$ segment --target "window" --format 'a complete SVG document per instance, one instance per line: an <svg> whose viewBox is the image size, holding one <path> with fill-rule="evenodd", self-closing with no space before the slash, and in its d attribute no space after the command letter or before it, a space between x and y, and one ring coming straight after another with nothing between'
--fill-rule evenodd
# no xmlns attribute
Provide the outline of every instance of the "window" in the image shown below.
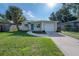
<svg viewBox="0 0 79 59"><path fill-rule="evenodd" d="M28 26L28 24L25 24L25 26Z"/></svg>
<svg viewBox="0 0 79 59"><path fill-rule="evenodd" d="M37 28L40 28L40 24L37 24Z"/></svg>

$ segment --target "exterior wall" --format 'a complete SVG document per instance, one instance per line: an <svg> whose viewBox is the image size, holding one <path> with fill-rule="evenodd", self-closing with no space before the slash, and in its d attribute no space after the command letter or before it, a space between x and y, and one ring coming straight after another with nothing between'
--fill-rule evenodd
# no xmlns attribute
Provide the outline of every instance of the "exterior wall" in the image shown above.
<svg viewBox="0 0 79 59"><path fill-rule="evenodd" d="M57 22L55 22L54 25L54 31L57 31Z"/></svg>
<svg viewBox="0 0 79 59"><path fill-rule="evenodd" d="M38 21L36 22L28 22L28 27L23 25L20 26L21 31L22 30L26 30L35 31L45 31L47 27L48 30L50 26L51 27L54 28L50 30L55 31L57 31L57 22L45 21ZM48 23L50 25L46 27L45 27ZM38 27L38 24L40 24L40 27ZM30 25L33 24L33 26ZM33 28L34 29L31 28L32 26ZM24 22L24 24L25 24L25 23ZM27 24L27 23L26 22L26 24Z"/></svg>
<svg viewBox="0 0 79 59"><path fill-rule="evenodd" d="M41 25L41 31L45 31L44 25L45 26L44 22L42 22Z"/></svg>
<svg viewBox="0 0 79 59"><path fill-rule="evenodd" d="M4 31L9 31L11 25L9 24L5 24L4 27Z"/></svg>
<svg viewBox="0 0 79 59"><path fill-rule="evenodd" d="M0 31L9 31L10 27L10 24L0 24Z"/></svg>
<svg viewBox="0 0 79 59"><path fill-rule="evenodd" d="M16 25L11 25L9 32L10 31L16 31L17 29Z"/></svg>
<svg viewBox="0 0 79 59"><path fill-rule="evenodd" d="M24 25L26 24L21 24L23 25L19 26L20 30L25 31L27 31L28 30L28 26Z"/></svg>
<svg viewBox="0 0 79 59"><path fill-rule="evenodd" d="M21 25L19 25L19 29L23 31L27 31L28 29L28 27L23 24ZM16 31L17 29L16 25L11 25L10 27L10 31Z"/></svg>
<svg viewBox="0 0 79 59"><path fill-rule="evenodd" d="M23 21L21 25L19 25L19 29L23 31L28 31L29 30L28 26L29 28L29 25L27 21L24 21L24 23Z"/></svg>

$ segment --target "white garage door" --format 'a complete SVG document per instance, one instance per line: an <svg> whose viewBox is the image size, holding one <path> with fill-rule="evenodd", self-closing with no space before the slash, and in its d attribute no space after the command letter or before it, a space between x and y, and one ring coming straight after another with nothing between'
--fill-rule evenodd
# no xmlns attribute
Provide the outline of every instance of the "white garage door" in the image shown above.
<svg viewBox="0 0 79 59"><path fill-rule="evenodd" d="M55 29L54 24L48 23L49 24L45 24L45 31L48 32L55 31Z"/></svg>

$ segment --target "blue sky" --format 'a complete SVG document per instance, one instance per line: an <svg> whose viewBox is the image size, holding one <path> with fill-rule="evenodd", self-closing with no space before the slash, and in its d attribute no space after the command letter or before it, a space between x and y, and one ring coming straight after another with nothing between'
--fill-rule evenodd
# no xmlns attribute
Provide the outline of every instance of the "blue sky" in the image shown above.
<svg viewBox="0 0 79 59"><path fill-rule="evenodd" d="M43 3L3 3L1 4L0 5L0 13L3 13L4 14L6 10L7 10L9 6L16 6L22 9L23 13L24 16L29 20L48 20L48 18L52 12L55 12L60 9L62 5L60 4L54 4L51 6L47 5L49 4Z"/></svg>

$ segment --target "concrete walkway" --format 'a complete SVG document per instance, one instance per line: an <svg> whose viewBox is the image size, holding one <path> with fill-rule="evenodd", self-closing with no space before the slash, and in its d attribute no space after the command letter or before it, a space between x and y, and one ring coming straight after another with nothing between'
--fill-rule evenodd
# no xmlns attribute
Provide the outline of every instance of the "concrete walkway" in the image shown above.
<svg viewBox="0 0 79 59"><path fill-rule="evenodd" d="M44 37L48 37L52 39L59 48L64 54L64 55L69 56L79 56L79 40L76 39L65 35L54 32L55 33L42 34L37 34L30 32L28 32L28 34L36 36Z"/></svg>

